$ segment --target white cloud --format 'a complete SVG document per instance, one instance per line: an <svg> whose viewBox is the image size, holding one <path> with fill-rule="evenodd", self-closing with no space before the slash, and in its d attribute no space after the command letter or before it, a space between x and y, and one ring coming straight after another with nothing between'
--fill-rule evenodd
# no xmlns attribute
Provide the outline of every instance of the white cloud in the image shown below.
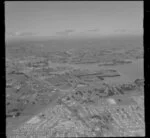
<svg viewBox="0 0 150 138"><path fill-rule="evenodd" d="M95 28L96 29L91 29L87 31L89 32L99 32L99 29Z"/></svg>
<svg viewBox="0 0 150 138"><path fill-rule="evenodd" d="M13 37L18 36L33 36L37 34L38 33L28 32L6 32L6 36L15 36Z"/></svg>
<svg viewBox="0 0 150 138"><path fill-rule="evenodd" d="M130 32L128 30L124 29L115 29L114 32L119 33L123 33Z"/></svg>
<svg viewBox="0 0 150 138"><path fill-rule="evenodd" d="M68 35L76 31L72 29L66 29L66 30L58 32L55 33L58 35Z"/></svg>

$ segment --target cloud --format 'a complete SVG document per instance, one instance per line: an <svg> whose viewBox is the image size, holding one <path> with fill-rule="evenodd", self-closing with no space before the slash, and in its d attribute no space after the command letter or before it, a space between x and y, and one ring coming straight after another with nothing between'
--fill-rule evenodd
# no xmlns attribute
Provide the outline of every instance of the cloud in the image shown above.
<svg viewBox="0 0 150 138"><path fill-rule="evenodd" d="M18 35L20 36L33 36L37 34L38 33L28 32L23 32Z"/></svg>
<svg viewBox="0 0 150 138"><path fill-rule="evenodd" d="M55 33L58 35L69 35L69 34L74 32L74 30L70 29L66 29L66 30L58 32Z"/></svg>
<svg viewBox="0 0 150 138"><path fill-rule="evenodd" d="M37 34L38 33L28 32L7 32L6 35L9 36L33 36Z"/></svg>
<svg viewBox="0 0 150 138"><path fill-rule="evenodd" d="M91 29L87 31L89 32L99 32L99 29L95 28L97 29Z"/></svg>
<svg viewBox="0 0 150 138"><path fill-rule="evenodd" d="M17 36L17 32L6 32L6 36Z"/></svg>
<svg viewBox="0 0 150 138"><path fill-rule="evenodd" d="M129 31L125 29L124 29L115 29L114 32L119 33L125 33Z"/></svg>

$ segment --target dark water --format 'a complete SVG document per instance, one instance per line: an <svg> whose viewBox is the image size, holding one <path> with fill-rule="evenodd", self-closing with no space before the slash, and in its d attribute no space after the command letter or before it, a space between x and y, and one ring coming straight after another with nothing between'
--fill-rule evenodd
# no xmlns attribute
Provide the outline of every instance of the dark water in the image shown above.
<svg viewBox="0 0 150 138"><path fill-rule="evenodd" d="M22 47L22 49L27 48L28 48L27 52L25 53L29 53L32 54L31 50L35 52L39 52L42 51L47 52L64 50L67 51L73 49L82 48L86 49L87 48L96 49L100 50L104 48L110 49L115 48L121 48L125 49L139 47L143 47L143 37L139 35L128 35L124 36L117 36L102 38L64 38L54 39L46 38L40 37L42 38L19 39L7 41L6 46L7 49L9 49L17 47ZM125 65L121 65L113 67L126 76L123 80L129 79L132 80L136 79L138 77L143 77L143 61L139 61L132 64ZM81 65L80 68L98 68L94 65ZM12 54L16 54L16 50L15 52Z"/></svg>
<svg viewBox="0 0 150 138"><path fill-rule="evenodd" d="M139 59L132 62L134 63L131 64L127 64L114 66L110 67L105 67L108 68L115 69L120 72L122 76L118 78L107 78L112 82L119 83L131 81L131 82L135 80L136 79L140 78L144 79L144 66L143 59Z"/></svg>
<svg viewBox="0 0 150 138"><path fill-rule="evenodd" d="M120 77L113 77L105 78L105 80L106 80L111 83L111 82L114 83L125 83L131 81L131 82L139 78L144 78L144 66L143 59L136 59L138 60L133 60L131 64L127 64L112 66L98 66L98 64L94 63L96 64L66 64L50 63L50 65L54 67L57 66L69 66L73 68L80 69L87 69L92 71L96 70L105 69L113 69L118 71L121 75Z"/></svg>
<svg viewBox="0 0 150 138"><path fill-rule="evenodd" d="M117 36L102 38L73 38L75 39L67 38L54 39L46 38L37 38L31 39L33 38L27 39L22 39L10 40L6 42L6 47L19 47L21 46L26 47L30 47L35 46L35 48L42 48L42 50L50 51L57 50L66 50L80 48L98 48L96 49L105 48L124 48L139 47L143 45L143 40L142 36L136 35L138 36L133 36L129 35L127 36Z"/></svg>

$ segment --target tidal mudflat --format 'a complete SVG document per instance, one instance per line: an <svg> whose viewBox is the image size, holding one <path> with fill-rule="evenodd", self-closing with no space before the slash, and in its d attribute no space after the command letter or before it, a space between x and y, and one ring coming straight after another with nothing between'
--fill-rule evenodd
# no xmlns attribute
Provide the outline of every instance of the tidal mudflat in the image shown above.
<svg viewBox="0 0 150 138"><path fill-rule="evenodd" d="M143 17L142 2L87 2L89 1L73 2L62 1L54 2L47 1L41 2L11 2L5 1L5 25L6 29L5 33L6 51L6 128L6 136L9 138L31 138L35 137L42 138L49 138L96 137L118 137L145 136L144 87L144 69L143 62L144 58L143 39Z"/></svg>

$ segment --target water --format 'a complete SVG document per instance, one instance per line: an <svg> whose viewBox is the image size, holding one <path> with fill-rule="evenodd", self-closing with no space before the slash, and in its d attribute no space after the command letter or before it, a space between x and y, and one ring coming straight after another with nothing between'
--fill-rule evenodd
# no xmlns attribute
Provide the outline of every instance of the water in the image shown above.
<svg viewBox="0 0 150 138"><path fill-rule="evenodd" d="M135 81L135 79L142 78L144 78L143 71L143 59L138 59L140 60L135 61L131 64L117 65L118 66L108 67L114 69L115 69L121 73L121 76L119 77L111 78L107 78L105 79L109 82L113 82L118 84L123 83Z"/></svg>
<svg viewBox="0 0 150 138"><path fill-rule="evenodd" d="M11 40L6 42L6 47L19 47L21 46L26 47L30 47L41 48L41 46L43 47L42 50L50 51L60 50L64 50L66 51L70 49L85 48L99 48L97 49L104 48L125 48L138 47L143 45L143 43L142 36L134 35L130 36L117 36L101 38L84 38L72 39L68 38L60 39L40 38L36 39L24 39Z"/></svg>
<svg viewBox="0 0 150 138"><path fill-rule="evenodd" d="M43 50L41 51L49 52L57 50L63 50L67 51L71 49L84 48L89 48L89 47L94 49L95 48L101 50L99 49L108 48L106 49L113 48L122 48L124 49L129 48L133 48L138 47L143 45L142 36L124 36L118 37L120 36L113 36L115 37L101 38L94 38L74 39L66 39L68 38L62 39L41 39L21 40L11 41L7 42L6 46L7 48L18 47L22 46L23 47L27 47L28 49L27 53L31 52L29 51L40 52L40 48L41 49ZM63 66L71 66L75 68L87 69L94 70L98 70L102 68L110 68L115 69L121 73L123 75L120 77L110 78L114 81L118 81L134 80L138 78L143 78L143 60L138 60L136 61L135 61L131 64L118 65L114 66L104 67L100 67L96 64L80 65L76 65L60 64ZM59 64L51 63L50 66L54 67L58 65L59 67ZM16 56L16 51L14 53Z"/></svg>
<svg viewBox="0 0 150 138"><path fill-rule="evenodd" d="M143 59L139 59L135 61L134 60L132 64L116 65L118 66L111 67L115 69L116 69L120 72L126 76L132 81L138 78L144 78L144 73L143 69L144 71L143 63Z"/></svg>
<svg viewBox="0 0 150 138"><path fill-rule="evenodd" d="M134 60L131 64L127 64L112 66L98 66L98 64L71 64L72 65L68 64L63 64L53 63L49 64L53 67L58 66L71 66L72 68L81 69L88 69L92 71L96 70L105 69L113 69L118 71L121 75L120 77L115 77L105 78L105 80L111 83L111 82L118 83L123 83L131 81L135 81L133 80L140 78L144 78L144 74L143 59L136 59L138 60Z"/></svg>

